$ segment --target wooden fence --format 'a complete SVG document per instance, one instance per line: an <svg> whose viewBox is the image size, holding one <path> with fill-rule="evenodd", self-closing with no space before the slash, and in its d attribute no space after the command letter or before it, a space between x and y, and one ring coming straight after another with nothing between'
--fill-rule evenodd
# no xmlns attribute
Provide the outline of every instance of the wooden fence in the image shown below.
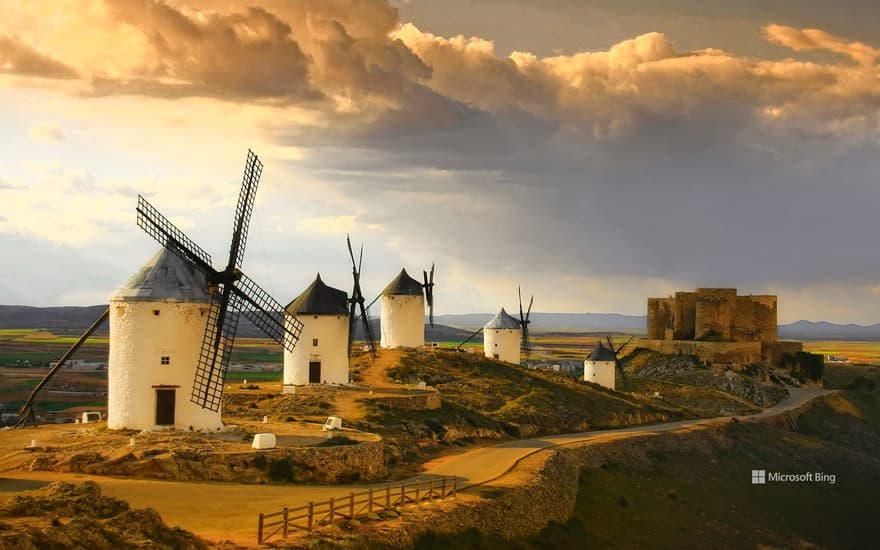
<svg viewBox="0 0 880 550"><path fill-rule="evenodd" d="M286 507L278 512L266 514L260 512L258 530L258 544L263 544L273 538L280 537L285 540L293 530L313 531L318 526L332 524L339 520L352 520L377 511L390 510L400 506L438 499L454 498L457 490L457 482L455 477L444 477L439 479L420 480L396 485L387 485L383 488L352 492L347 496L316 502L312 501L305 505L291 508Z"/></svg>

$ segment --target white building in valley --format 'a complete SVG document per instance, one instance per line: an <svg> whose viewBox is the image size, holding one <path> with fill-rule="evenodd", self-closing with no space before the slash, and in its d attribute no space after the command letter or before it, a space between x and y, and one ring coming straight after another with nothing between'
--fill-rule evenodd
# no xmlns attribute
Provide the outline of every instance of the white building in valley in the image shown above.
<svg viewBox="0 0 880 550"><path fill-rule="evenodd" d="M380 344L382 348L415 347L423 346L425 342L425 301L422 284L408 275L405 268L397 275L381 293L381 337Z"/></svg>
<svg viewBox="0 0 880 550"><path fill-rule="evenodd" d="M284 371L283 380L285 385L326 384L349 384L348 342L349 334L349 318L347 292L326 285L318 274L314 282L285 308L288 320L294 316L302 322L303 326L299 341L292 352L284 350Z"/></svg>
<svg viewBox="0 0 880 550"><path fill-rule="evenodd" d="M488 358L492 358L519 365L522 339L521 325L519 321L510 315L502 308L498 314L484 326L484 355Z"/></svg>
<svg viewBox="0 0 880 550"><path fill-rule="evenodd" d="M607 388L615 390L616 363L617 359L614 352L603 345L602 342L598 342L596 347L590 354L584 362L584 380L595 383Z"/></svg>
<svg viewBox="0 0 880 550"><path fill-rule="evenodd" d="M112 429L149 429L212 430L222 427L220 412L211 411L191 402L190 398L211 302L205 275L164 247L146 263L110 297L110 342L108 368L108 427Z"/></svg>

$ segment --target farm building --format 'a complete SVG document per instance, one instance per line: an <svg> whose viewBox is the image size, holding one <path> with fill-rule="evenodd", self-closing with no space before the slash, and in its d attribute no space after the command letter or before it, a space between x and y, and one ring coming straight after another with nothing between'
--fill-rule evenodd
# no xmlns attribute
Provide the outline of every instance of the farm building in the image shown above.
<svg viewBox="0 0 880 550"><path fill-rule="evenodd" d="M510 315L502 308L497 315L484 326L484 355L488 358L493 358L512 364L520 364L520 355L522 340L521 326L519 321Z"/></svg>
<svg viewBox="0 0 880 550"><path fill-rule="evenodd" d="M408 275L404 268L388 285L381 293L381 337L380 344L382 348L415 347L423 346L425 342L425 301L422 284Z"/></svg>
<svg viewBox="0 0 880 550"><path fill-rule="evenodd" d="M285 385L326 384L349 384L348 344L349 332L349 322L348 301L346 292L326 285L318 274L314 282L285 308L288 319L294 316L300 320L303 325L299 343L293 350L284 352L284 373L283 380Z"/></svg>
<svg viewBox="0 0 880 550"><path fill-rule="evenodd" d="M601 341L600 341L584 362L584 381L592 382L613 390L615 389L616 362L616 354L612 350L605 347Z"/></svg>
<svg viewBox="0 0 880 550"><path fill-rule="evenodd" d="M140 430L162 428L209 430L221 427L220 412L211 411L191 402L190 398L211 302L205 275L164 247L110 296L110 345L108 367L108 427L112 429L135 429Z"/></svg>

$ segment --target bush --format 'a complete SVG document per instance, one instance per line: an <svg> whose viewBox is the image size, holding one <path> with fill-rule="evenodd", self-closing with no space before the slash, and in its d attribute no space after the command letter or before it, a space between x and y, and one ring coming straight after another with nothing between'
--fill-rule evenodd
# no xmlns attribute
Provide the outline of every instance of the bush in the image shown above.
<svg viewBox="0 0 880 550"><path fill-rule="evenodd" d="M316 446L321 447L330 447L351 445L355 445L359 443L358 441L345 436L335 436L330 438L323 441Z"/></svg>

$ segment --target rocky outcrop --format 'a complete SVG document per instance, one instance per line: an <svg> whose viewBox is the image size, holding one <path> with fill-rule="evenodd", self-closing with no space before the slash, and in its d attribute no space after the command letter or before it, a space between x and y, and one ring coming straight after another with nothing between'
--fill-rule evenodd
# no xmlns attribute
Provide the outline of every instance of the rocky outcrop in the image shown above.
<svg viewBox="0 0 880 550"><path fill-rule="evenodd" d="M15 550L33 550L50 548L59 550L88 548L98 550L111 550L119 548L136 548L198 550L207 549L207 544L192 533L165 525L153 509L130 509L127 502L101 495L100 487L94 482L88 481L78 485L63 482L52 483L43 488L0 499L0 548Z"/></svg>

